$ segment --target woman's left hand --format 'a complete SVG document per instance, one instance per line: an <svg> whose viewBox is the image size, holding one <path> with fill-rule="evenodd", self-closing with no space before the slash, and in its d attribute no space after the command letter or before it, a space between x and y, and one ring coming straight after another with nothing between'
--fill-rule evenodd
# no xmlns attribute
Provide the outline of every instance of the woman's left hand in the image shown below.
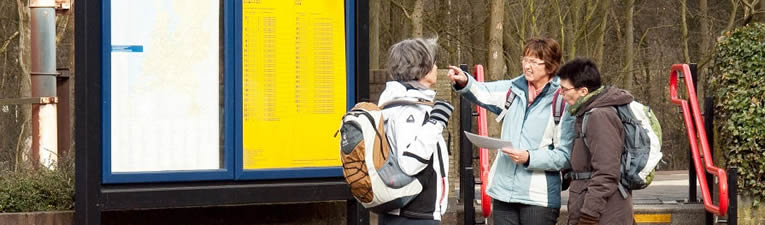
<svg viewBox="0 0 765 225"><path fill-rule="evenodd" d="M529 157L529 155L528 151L508 148L503 148L502 151L504 153L512 160L517 164L524 164L528 161Z"/></svg>

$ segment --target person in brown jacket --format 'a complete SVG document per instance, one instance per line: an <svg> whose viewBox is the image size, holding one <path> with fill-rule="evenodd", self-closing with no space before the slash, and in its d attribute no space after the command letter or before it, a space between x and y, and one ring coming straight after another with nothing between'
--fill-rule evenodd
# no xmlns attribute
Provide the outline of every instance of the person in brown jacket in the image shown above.
<svg viewBox="0 0 765 225"><path fill-rule="evenodd" d="M574 129L577 135L574 141L570 158L572 181L569 188L568 210L569 209L568 225L588 225L593 224L616 225L624 225L635 224L632 202L631 192L627 190L627 198L622 197L618 189L620 177L620 168L621 154L624 148L624 138L625 132L621 121L613 106L628 104L633 101L633 96L628 92L619 88L603 86L597 67L591 60L583 59L575 59L562 66L558 73L561 80L561 93L569 105L568 109L570 114L576 116ZM588 113L587 124L583 124L583 116ZM582 136L582 129L586 129L586 138Z"/></svg>

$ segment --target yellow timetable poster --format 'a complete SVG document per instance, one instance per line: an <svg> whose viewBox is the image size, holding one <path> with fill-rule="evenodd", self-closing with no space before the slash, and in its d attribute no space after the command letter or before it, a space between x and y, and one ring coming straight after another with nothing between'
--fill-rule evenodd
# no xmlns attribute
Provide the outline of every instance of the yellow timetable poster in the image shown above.
<svg viewBox="0 0 765 225"><path fill-rule="evenodd" d="M341 118L346 108L346 73L344 0L242 0L242 66L243 166L245 170L260 169L340 166L338 138L332 137L339 127Z"/></svg>

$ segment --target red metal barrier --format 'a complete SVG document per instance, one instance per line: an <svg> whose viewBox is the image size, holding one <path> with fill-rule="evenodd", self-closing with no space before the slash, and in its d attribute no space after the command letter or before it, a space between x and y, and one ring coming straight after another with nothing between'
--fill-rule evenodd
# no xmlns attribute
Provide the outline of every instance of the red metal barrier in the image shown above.
<svg viewBox="0 0 765 225"><path fill-rule="evenodd" d="M728 206L728 196L727 175L724 169L715 167L711 157L704 157L703 166L697 142L701 142L701 148L704 156L711 156L710 152L705 129L699 108L695 89L692 84L692 76L688 64L676 64L671 67L670 79L669 83L670 89L671 102L681 106L690 144L697 177L701 188L704 206L706 210L719 216L725 216ZM715 206L711 198L711 191L707 185L706 177L704 171L718 177L718 185L719 193L718 200L719 204ZM684 74L684 80L688 94L689 101L679 99L677 93L677 85L678 73ZM693 112L688 108L693 108ZM698 132L698 140L696 138Z"/></svg>
<svg viewBox="0 0 765 225"><path fill-rule="evenodd" d="M489 162L489 156L487 148L480 148L479 151L480 174L481 186L481 199L482 213L484 217L488 217L491 213L491 198L486 194L488 186ZM478 114L478 121L477 126L478 130L478 134L482 136L488 136L487 118L487 114L486 109L479 106L476 106ZM476 65L474 74L476 75L476 81L484 81L484 70L482 65Z"/></svg>

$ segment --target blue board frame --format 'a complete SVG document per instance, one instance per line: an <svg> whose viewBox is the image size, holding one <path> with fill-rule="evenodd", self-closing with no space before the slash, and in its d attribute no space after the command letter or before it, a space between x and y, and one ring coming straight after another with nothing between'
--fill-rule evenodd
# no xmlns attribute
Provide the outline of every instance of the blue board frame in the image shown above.
<svg viewBox="0 0 765 225"><path fill-rule="evenodd" d="M235 91L236 103L236 139L235 176L237 180L259 180L276 179L309 178L340 177L343 176L342 167L315 167L305 168L273 169L244 170L243 161L243 137L242 106L241 97L242 83L242 50L241 45L242 41L241 37L242 25L242 6L241 1L236 1L235 6L235 56L236 60L235 64L236 72ZM347 105L346 110L350 109L355 104L356 98L355 94L356 88L355 82L356 72L356 68L355 61L356 57L355 40L355 19L356 15L355 11L356 5L355 0L345 0L345 19L346 73Z"/></svg>
<svg viewBox="0 0 765 225"><path fill-rule="evenodd" d="M194 181L227 180L251 180L309 178L342 177L342 167L327 167L245 170L243 168L242 124L241 81L242 76L241 53L242 6L240 0L223 0L224 8L224 75L224 145L223 168L212 170L171 171L143 172L125 172L113 173L111 169L111 53L111 0L102 0L102 12L103 16L102 31L102 86L101 90L103 98L101 107L103 111L102 118L102 183L107 184ZM351 108L356 102L356 42L355 38L356 28L356 4L355 0L345 0L345 5L346 59L347 109Z"/></svg>
<svg viewBox="0 0 765 225"><path fill-rule="evenodd" d="M224 124L223 128L224 142L223 168L211 170L168 171L146 172L125 172L113 173L111 169L111 53L111 0L102 0L102 7L103 22L102 27L102 82L101 89L103 98L102 105L103 114L102 133L102 183L135 183L189 181L224 180L232 180L234 176L233 164L234 138L228 137L235 137L233 112L234 108L234 98L233 93L234 77L233 62L235 61L233 47L234 42L233 29L234 21L233 12L234 0L223 0L224 54Z"/></svg>

